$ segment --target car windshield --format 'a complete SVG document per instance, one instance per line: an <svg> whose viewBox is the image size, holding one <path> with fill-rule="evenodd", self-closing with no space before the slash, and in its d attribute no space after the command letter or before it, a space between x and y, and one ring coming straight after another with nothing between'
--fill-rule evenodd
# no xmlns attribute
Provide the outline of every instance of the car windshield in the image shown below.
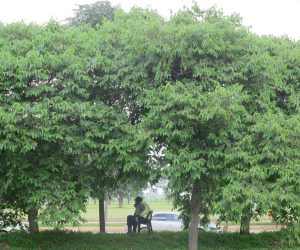
<svg viewBox="0 0 300 250"><path fill-rule="evenodd" d="M154 214L152 218L152 220L163 221L178 221L178 216L177 214L167 213L156 213L158 214Z"/></svg>

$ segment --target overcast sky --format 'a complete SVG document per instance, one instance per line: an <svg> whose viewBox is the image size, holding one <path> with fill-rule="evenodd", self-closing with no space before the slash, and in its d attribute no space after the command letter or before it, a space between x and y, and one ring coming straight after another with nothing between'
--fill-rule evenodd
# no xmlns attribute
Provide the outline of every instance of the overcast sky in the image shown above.
<svg viewBox="0 0 300 250"><path fill-rule="evenodd" d="M277 36L286 35L296 40L300 40L300 0L196 0L200 7L207 8L213 5L223 9L226 14L230 14L234 12L238 13L244 18L244 25L251 26L253 31L259 34L272 34ZM72 10L76 8L76 4L88 4L96 2L98 0L0 0L0 21L7 23L18 21L42 23L46 22L51 18L61 21L72 15ZM144 7L150 6L158 11L162 16L168 17L171 10L176 11L185 5L189 7L192 5L192 0L111 0L112 5L121 5L122 8L127 11L134 5Z"/></svg>

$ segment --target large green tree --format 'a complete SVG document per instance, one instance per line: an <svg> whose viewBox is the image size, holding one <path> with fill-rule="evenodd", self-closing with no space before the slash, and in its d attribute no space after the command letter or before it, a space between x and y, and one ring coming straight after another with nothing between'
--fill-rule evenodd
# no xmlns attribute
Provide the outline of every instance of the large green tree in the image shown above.
<svg viewBox="0 0 300 250"><path fill-rule="evenodd" d="M252 129L265 119L270 112L275 114L282 112L290 114L296 111L298 106L297 102L299 75L297 70L298 56L292 56L293 52L298 54L298 45L287 39L260 38L242 26L239 16L224 16L223 13L213 8L206 11L200 10L197 5L190 9L186 9L173 16L171 20L161 25L156 37L152 42L151 46L147 47L147 41L153 36L145 27L141 37L146 41L141 44L147 48L147 52L139 52L145 56L145 61L139 62L139 54L133 55L129 59L143 66L147 83L144 88L144 94L151 89L157 89L155 95L159 96L161 89L167 83L174 84L177 80L183 84L195 86L195 91L200 91L205 95L214 91L219 87L228 88L236 84L240 85L249 98L242 103L246 111L239 128L235 130L224 150L225 154L222 160L223 168L219 170L219 174L216 183L207 183L206 187L221 186L220 192L207 188L206 193L210 193L210 197L206 199L202 197L199 201L206 209L206 213L218 212L224 214L224 219L241 221L241 232L249 233L249 224L251 219L265 213L270 204L266 202L269 198L268 174L262 174L264 166L259 162L255 161L254 151L249 154L249 147L259 152L258 142L249 140ZM186 194L182 196L174 194L180 200L177 204L182 205L189 201L194 189L190 186ZM168 99L161 96L162 102L158 106L162 105L168 113ZM157 104L144 107L151 115ZM126 69L126 78L135 76L129 71L130 65ZM230 187L243 187L241 195ZM245 162L239 162L238 157L249 155ZM166 123L155 129L167 129ZM295 204L297 201L297 190L293 195ZM221 199L221 205L216 206L217 199ZM134 40L130 40L132 45L138 46ZM228 206L230 199L236 201ZM225 213L235 215L226 217ZM223 202L228 198L226 207ZM162 112L158 119L163 119ZM284 211L290 208L282 207ZM179 183L181 176L177 176ZM293 159L298 159L294 154ZM164 145L167 149L170 145ZM192 158L193 154L187 154ZM201 175L200 171L195 173ZM275 183L280 186L280 182Z"/></svg>
<svg viewBox="0 0 300 250"><path fill-rule="evenodd" d="M101 138L93 138L96 147L85 147L85 154L86 159L82 161L86 164L90 178L91 195L99 200L100 231L105 231L104 226L104 199L109 196L116 190L120 189L126 183L141 185L149 180L151 174L151 169L147 163L147 154L145 145L135 141L134 135L136 132L135 124L139 122L141 109L137 104L136 97L140 92L134 93L140 86L139 82L133 82L126 79L127 74L122 73L125 67L129 66L134 69L131 64L130 58L132 51L128 54L124 53L128 45L125 39L132 39L131 35L127 33L120 41L113 42L122 32L120 31L124 26L123 22L124 18L129 18L121 11L115 14L119 17L113 22L104 22L97 31L96 44L94 45L95 51L91 58L92 67L88 72L88 77L92 78L92 83L87 90L89 94L89 102L105 106L111 112L105 114L102 121L104 134ZM81 24L91 23L89 18L93 17L93 13L98 13L95 15L102 15L109 3L107 2L98 2L95 4L83 6L78 10L81 14L85 13L87 18L80 21ZM97 19L91 26L102 23L102 19ZM77 24L70 22L71 26ZM138 181L134 180L138 177Z"/></svg>
<svg viewBox="0 0 300 250"><path fill-rule="evenodd" d="M248 61L241 72L243 76L240 81L245 87L245 89L252 97L246 106L250 116L246 123L247 129L241 133L241 138L237 146L232 152L228 153L225 163L229 166L235 166L234 171L230 170L229 174L224 176L228 184L223 190L221 194L219 206L222 219L227 220L241 221L241 233L249 233L250 220L266 214L267 209L274 206L271 201L271 195L274 191L274 185L278 185L277 188L283 187L281 181L276 177L271 169L275 169L283 171L278 175L283 176L289 165L286 165L278 158L284 150L284 154L289 154L288 145L281 141L281 151L277 148L279 154L273 154L273 159L267 158L271 156L268 151L272 151L276 146L276 143L272 142L273 138L269 135L268 140L264 140L265 146L263 152L261 147L263 138L268 134L267 129L272 129L272 122L276 127L276 119L286 115L285 122L281 122L277 124L286 134L287 139L291 134L286 129L294 115L298 114L298 105L297 96L299 96L299 79L300 75L298 70L299 60L299 44L292 42L286 38L258 37L253 40L254 46L247 57ZM296 180L298 176L297 170L299 167L297 161L298 156L294 154L289 156L289 161L294 162ZM260 136L254 131L265 123L269 123L269 127L265 127L265 131L260 133ZM290 194L295 198L291 204L297 204L297 190L293 190ZM281 203L282 207L277 204L283 211L289 210L287 204ZM293 148L298 147L294 144ZM280 192L276 195L281 196ZM274 135L275 139L279 137Z"/></svg>
<svg viewBox="0 0 300 250"><path fill-rule="evenodd" d="M159 152L161 149L165 162L168 166L166 170L169 178L169 185L173 194L183 195L186 193L190 194L190 209L191 213L189 231L189 245L190 249L197 249L198 227L198 217L200 213L204 214L206 210L206 204L202 201L211 199L210 196L219 189L219 179L222 174L223 164L226 152L234 133L241 125L241 121L244 117L246 112L242 104L246 96L242 92L240 87L234 86L226 88L221 87L207 93L202 93L202 86L186 83L178 83L171 84L149 93L146 99L146 106L150 109L143 124L146 130L153 139L154 143L153 145Z"/></svg>
<svg viewBox="0 0 300 250"><path fill-rule="evenodd" d="M1 193L5 194L16 193L19 201L18 206L25 212L29 214L30 228L32 232L38 230L36 222L37 211L42 210L41 217L44 221L58 223L71 222L78 217L88 190L83 167L75 164L81 149L85 146L87 134L81 133L81 127L85 120L90 117L95 109L94 105L86 102L87 94L85 88L90 81L86 74L89 64L87 55L91 46L87 33L93 29L83 31L79 29L68 30L57 23L50 23L44 27L19 23L5 26L1 26L1 98L1 183ZM77 39L84 41L79 45Z"/></svg>

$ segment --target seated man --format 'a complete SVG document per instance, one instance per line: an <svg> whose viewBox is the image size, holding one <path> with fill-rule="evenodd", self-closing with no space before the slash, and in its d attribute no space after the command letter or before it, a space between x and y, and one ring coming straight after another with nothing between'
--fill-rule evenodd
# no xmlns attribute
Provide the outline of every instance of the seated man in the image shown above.
<svg viewBox="0 0 300 250"><path fill-rule="evenodd" d="M151 210L149 206L146 202L144 202L142 197L138 196L135 199L135 205L134 203L135 210L134 215L131 215L127 216L128 233L129 232L136 232L136 229L138 225L138 223L144 223L146 222L145 219L148 214Z"/></svg>

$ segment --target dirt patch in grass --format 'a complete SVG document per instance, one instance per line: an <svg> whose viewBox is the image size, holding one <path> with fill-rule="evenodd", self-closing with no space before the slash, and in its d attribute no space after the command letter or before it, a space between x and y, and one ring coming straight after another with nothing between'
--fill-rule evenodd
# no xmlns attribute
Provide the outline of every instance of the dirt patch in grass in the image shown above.
<svg viewBox="0 0 300 250"><path fill-rule="evenodd" d="M77 232L87 232L98 233L99 231L99 227L88 226L88 227L81 226L79 227L65 227L66 230ZM124 225L124 227L117 226L119 227L106 227L106 232L109 233L126 233L127 229ZM40 231L48 231L53 229L49 227L40 227Z"/></svg>
<svg viewBox="0 0 300 250"><path fill-rule="evenodd" d="M258 233L265 232L276 231L280 231L282 226L278 225L251 225L250 228L250 233ZM228 226L228 231L231 232L239 232L240 228L240 226L239 226L231 225L233 226Z"/></svg>
<svg viewBox="0 0 300 250"><path fill-rule="evenodd" d="M0 249L3 250L9 250L10 248L8 244L6 243L0 243Z"/></svg>

